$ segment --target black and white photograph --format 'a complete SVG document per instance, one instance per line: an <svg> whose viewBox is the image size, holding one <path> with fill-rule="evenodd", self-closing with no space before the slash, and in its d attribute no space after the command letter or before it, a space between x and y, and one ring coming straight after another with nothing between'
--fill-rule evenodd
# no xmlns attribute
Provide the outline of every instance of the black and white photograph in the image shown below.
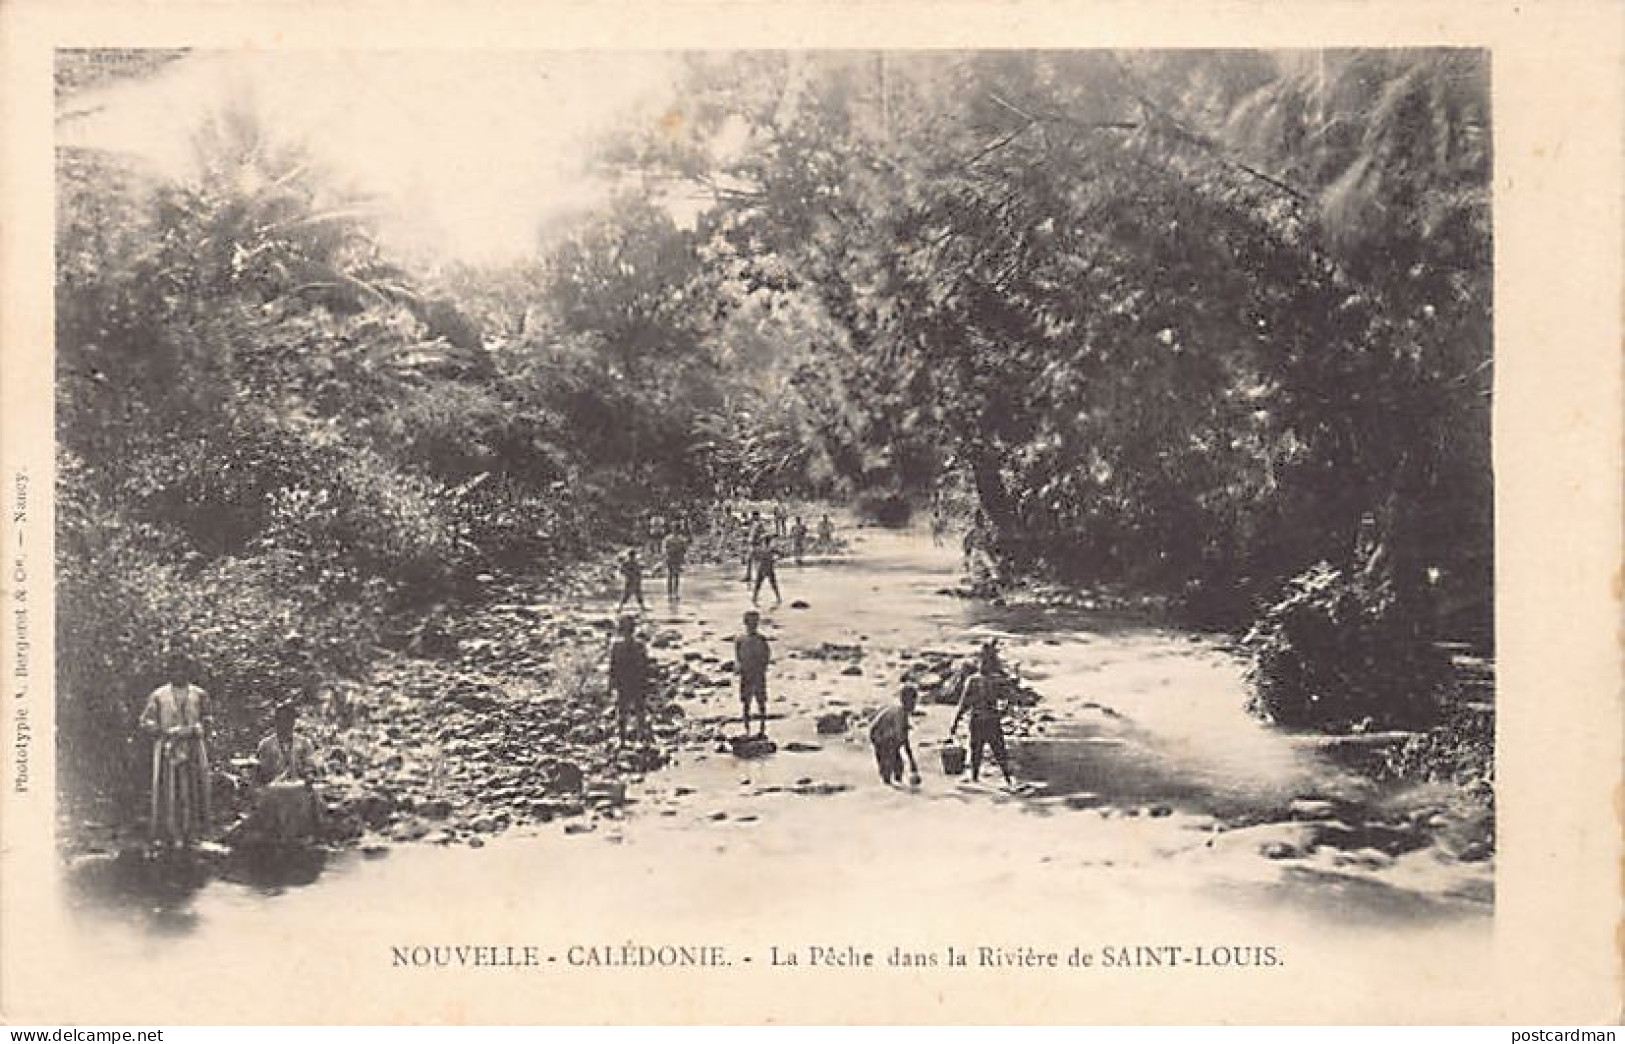
<svg viewBox="0 0 1625 1044"><path fill-rule="evenodd" d="M31 740L54 802L55 942L97 986L59 982L41 1005L85 1021L345 1022L1032 1021L1140 1009L1146 1021L1272 1021L1265 997L1285 992L1317 1021L1468 1021L1495 970L1498 897L1498 384L1495 65L1489 47L372 49L332 40L325 48L56 46L52 60L54 474L28 483L52 531L49 631L53 730Z"/></svg>

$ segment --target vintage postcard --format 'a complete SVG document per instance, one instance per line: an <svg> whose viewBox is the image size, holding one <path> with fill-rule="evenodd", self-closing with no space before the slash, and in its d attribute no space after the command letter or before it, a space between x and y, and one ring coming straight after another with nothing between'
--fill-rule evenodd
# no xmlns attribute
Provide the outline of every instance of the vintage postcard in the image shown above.
<svg viewBox="0 0 1625 1044"><path fill-rule="evenodd" d="M1622 80L1622 10L1606 3L147 4L15 2L0 8L0 322L5 565L0 1013L10 1023L1600 1023L1620 1015Z"/></svg>

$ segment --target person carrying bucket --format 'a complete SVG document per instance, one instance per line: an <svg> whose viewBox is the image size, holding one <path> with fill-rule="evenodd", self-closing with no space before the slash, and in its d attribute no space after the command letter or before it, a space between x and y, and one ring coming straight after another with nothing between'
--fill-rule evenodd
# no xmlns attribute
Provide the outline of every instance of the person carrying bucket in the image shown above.
<svg viewBox="0 0 1625 1044"><path fill-rule="evenodd" d="M970 779L978 782L984 746L989 748L1008 786L1014 783L1008 765L1008 754L1003 730L999 694L1003 680L995 643L990 642L982 646L978 667L963 682L955 715L949 731L949 738L953 740L962 718L969 717Z"/></svg>

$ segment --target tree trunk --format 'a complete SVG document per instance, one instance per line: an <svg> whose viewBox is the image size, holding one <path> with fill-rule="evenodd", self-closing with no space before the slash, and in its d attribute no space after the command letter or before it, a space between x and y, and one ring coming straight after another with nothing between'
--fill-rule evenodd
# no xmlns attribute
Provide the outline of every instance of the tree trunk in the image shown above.
<svg viewBox="0 0 1625 1044"><path fill-rule="evenodd" d="M979 441L967 447L964 456L969 461L979 504L988 524L989 550L999 563L1020 567L1023 563L1019 544L1013 503L1004 483L997 453L985 442Z"/></svg>

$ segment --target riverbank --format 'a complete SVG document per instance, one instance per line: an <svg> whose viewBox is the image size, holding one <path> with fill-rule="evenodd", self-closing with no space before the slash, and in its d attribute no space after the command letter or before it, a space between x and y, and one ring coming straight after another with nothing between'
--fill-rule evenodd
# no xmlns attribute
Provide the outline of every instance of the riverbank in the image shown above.
<svg viewBox="0 0 1625 1044"><path fill-rule="evenodd" d="M439 656L392 652L363 685L336 688L310 723L325 764L332 845L378 856L398 846L484 848L505 837L592 837L620 845L663 825L709 833L721 844L749 843L735 832L779 820L809 855L855 830L892 829L913 802L985 803L1001 811L995 827L1047 850L1066 816L1089 836L1126 829L1137 841L1109 861L1222 859L1225 875L1242 879L1355 881L1429 904L1487 904L1492 891L1493 818L1471 790L1388 778L1343 756L1350 736L1282 733L1245 715L1241 663L1225 640L1168 628L1121 606L1004 604L944 595L958 561L917 534L858 531L852 555L783 568L784 605L763 605L763 629L774 645L768 748L735 748L740 727L729 643L749 598L733 566L698 566L687 577L683 603L654 605L641 619L658 669L649 746L618 747L603 661L615 609L613 579L603 576L563 602L545 601L524 581L492 582L488 601L445 622ZM996 640L1025 691L1008 724L1018 786L1005 789L994 770L976 787L944 774L936 759L953 711L934 701L959 663L986 640ZM862 726L907 681L925 690L913 741L924 779L915 789L880 785ZM1029 813L1050 822L1042 830L1020 817Z"/></svg>

